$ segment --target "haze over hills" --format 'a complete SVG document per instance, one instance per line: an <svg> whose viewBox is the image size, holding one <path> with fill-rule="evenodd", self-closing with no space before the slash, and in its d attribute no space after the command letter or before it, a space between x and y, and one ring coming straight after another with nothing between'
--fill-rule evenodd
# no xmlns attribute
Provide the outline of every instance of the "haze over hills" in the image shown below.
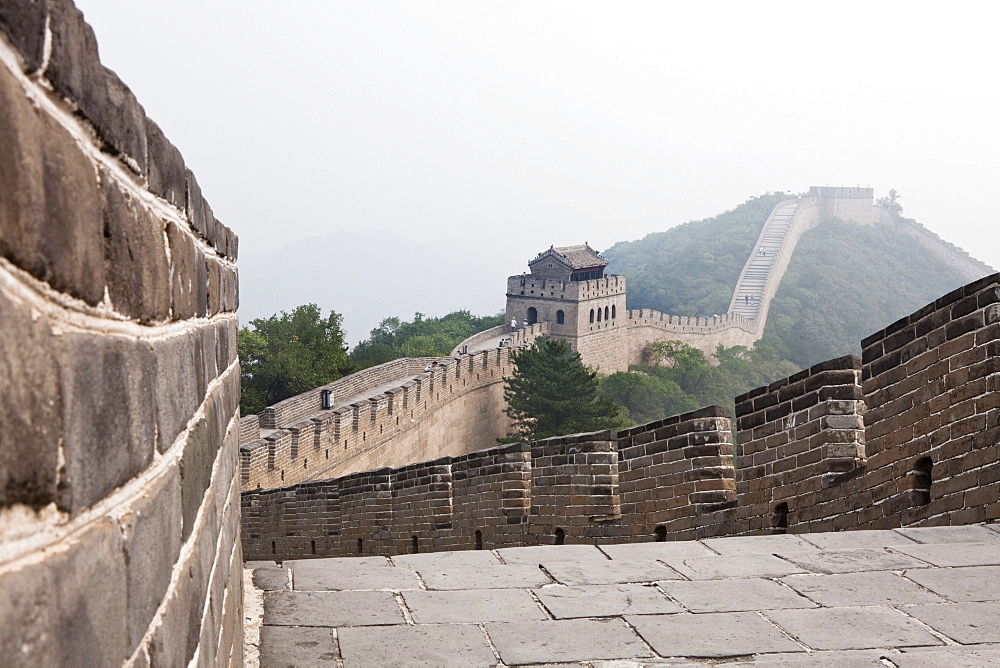
<svg viewBox="0 0 1000 668"><path fill-rule="evenodd" d="M994 270L910 220L897 218L892 222L865 226L833 219L805 233L798 243L786 273L771 304L763 341L782 357L802 367L848 353L860 354L860 340L943 294ZM631 242L619 242L606 251L610 272L624 274L628 279L628 308L649 308L682 315L723 313L727 309L736 280L772 207L790 195L774 193L755 197L729 211L709 219L695 221Z"/></svg>
<svg viewBox="0 0 1000 668"><path fill-rule="evenodd" d="M488 316L503 309L505 276L524 270L526 261L552 242L540 231L537 239L501 239L492 247L475 247L462 254L441 252L432 242L417 243L391 231L339 232L299 241L267 255L241 258L241 319L244 323L310 302L342 314L350 345L362 340L385 318L393 316L410 321L416 311L435 317L462 309ZM860 339L954 288L994 271L911 220L898 219L893 223L864 226L834 220L808 232L801 239L771 307L764 339L782 357L802 367L839 355L858 352ZM689 222L635 241L617 243L603 253L610 260L609 271L627 276L629 308L650 308L677 315L710 315L727 311L734 285L764 223L775 204L791 196L787 193L766 193L709 219Z"/></svg>

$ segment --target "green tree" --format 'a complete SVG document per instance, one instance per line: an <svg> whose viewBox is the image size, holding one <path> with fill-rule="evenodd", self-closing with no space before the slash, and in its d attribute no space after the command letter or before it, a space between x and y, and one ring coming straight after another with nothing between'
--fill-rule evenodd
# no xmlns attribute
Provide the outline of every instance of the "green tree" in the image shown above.
<svg viewBox="0 0 1000 668"><path fill-rule="evenodd" d="M290 313L282 312L265 319L255 319L239 330L239 353L242 383L241 415L256 413L277 402L334 380L353 370L353 364L348 356L341 325L342 315L332 312L324 319L317 304L308 304L297 307Z"/></svg>
<svg viewBox="0 0 1000 668"><path fill-rule="evenodd" d="M421 313L415 313L413 322L405 322L396 317L385 318L377 328L372 330L368 339L359 343L351 352L351 357L358 369L370 367L403 357L446 356L461 341L478 332L502 324L503 316L473 316L469 311L461 310L441 317L427 318Z"/></svg>
<svg viewBox="0 0 1000 668"><path fill-rule="evenodd" d="M579 353L573 351L568 343L560 339L541 338L531 347L515 351L511 354L515 367L513 374L505 380L504 393L508 406L505 411L514 421L514 430L505 441L528 441L566 434L619 428L627 424L622 408L609 398L599 395L596 371L583 365Z"/></svg>
<svg viewBox="0 0 1000 668"><path fill-rule="evenodd" d="M903 208L899 203L900 196L897 190L893 189L890 189L885 197L878 198L875 203L879 206L898 216L902 213Z"/></svg>

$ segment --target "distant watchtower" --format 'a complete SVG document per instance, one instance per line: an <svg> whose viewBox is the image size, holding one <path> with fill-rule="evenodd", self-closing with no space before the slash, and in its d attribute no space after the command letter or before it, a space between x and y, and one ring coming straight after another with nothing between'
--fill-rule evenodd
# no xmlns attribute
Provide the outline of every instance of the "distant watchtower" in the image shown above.
<svg viewBox="0 0 1000 668"><path fill-rule="evenodd" d="M611 340L624 339L627 319L625 277L616 275L604 275L608 261L586 243L580 245L550 248L528 263L530 274L508 277L506 320L516 319L518 323L549 322L551 334L566 340L584 356L585 362L601 366L606 373L627 368L627 362L618 360L617 351L608 356L614 345ZM625 350L621 349L621 357L625 360Z"/></svg>

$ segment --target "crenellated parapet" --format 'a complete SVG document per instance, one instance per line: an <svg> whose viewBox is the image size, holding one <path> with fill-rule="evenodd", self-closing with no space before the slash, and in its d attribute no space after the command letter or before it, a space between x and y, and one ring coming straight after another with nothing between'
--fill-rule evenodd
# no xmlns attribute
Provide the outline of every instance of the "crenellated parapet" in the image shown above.
<svg viewBox="0 0 1000 668"><path fill-rule="evenodd" d="M1000 277L996 274L957 290L863 341L864 359L848 356L828 361L736 398L735 446L729 416L716 406L621 431L575 435L483 450L399 468L389 468L323 482L328 496L367 494L366 501L337 506L321 523L327 530L316 553L300 524L286 524L275 512L298 518L298 495L314 488L310 485L243 492L245 551L258 558L290 558L321 554L380 554L541 544L690 539L713 536L975 523L1000 518Z"/></svg>

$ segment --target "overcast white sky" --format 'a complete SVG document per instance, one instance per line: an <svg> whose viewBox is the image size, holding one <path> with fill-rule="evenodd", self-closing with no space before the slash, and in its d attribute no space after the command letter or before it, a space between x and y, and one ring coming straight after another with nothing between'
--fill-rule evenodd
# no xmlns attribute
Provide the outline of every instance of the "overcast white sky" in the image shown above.
<svg viewBox="0 0 1000 668"><path fill-rule="evenodd" d="M296 239L343 230L387 229L452 252L465 245L494 260L499 277L518 272L542 248L586 241L599 248L720 212L768 190L805 190L811 185L871 185L879 196L896 187L905 213L994 267L1000 267L1000 235L994 191L1000 180L1000 86L995 85L1000 43L983 5L897 2L494 2L76 0L97 34L103 61L121 76L191 165L218 217L240 235L242 255L263 254Z"/></svg>

